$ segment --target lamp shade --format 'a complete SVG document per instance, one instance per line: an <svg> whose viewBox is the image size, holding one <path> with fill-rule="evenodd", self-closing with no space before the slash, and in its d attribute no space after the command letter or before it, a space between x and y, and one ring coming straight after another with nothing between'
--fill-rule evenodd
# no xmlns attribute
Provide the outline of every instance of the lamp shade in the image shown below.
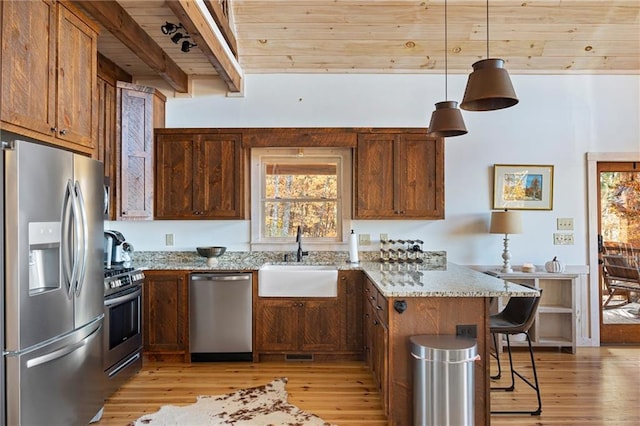
<svg viewBox="0 0 640 426"><path fill-rule="evenodd" d="M467 131L461 112L457 107L457 101L443 101L435 104L435 110L433 111L428 129L428 135L436 137L452 137L466 134Z"/></svg>
<svg viewBox="0 0 640 426"><path fill-rule="evenodd" d="M520 212L514 211L496 211L491 213L490 233L499 234L518 234L522 232L522 224Z"/></svg>
<svg viewBox="0 0 640 426"><path fill-rule="evenodd" d="M492 58L478 61L473 64L473 71L469 76L463 99L460 105L463 110L478 111L485 111L502 109L516 105L519 101L517 98L508 73L504 66L504 60Z"/></svg>

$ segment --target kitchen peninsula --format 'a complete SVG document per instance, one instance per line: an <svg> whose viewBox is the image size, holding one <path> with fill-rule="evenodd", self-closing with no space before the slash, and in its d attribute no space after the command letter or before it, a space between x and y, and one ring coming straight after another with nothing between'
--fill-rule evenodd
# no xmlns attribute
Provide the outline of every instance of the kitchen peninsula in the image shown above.
<svg viewBox="0 0 640 426"><path fill-rule="evenodd" d="M505 296L533 296L538 292L446 261L446 254L432 251L425 259L425 264L385 264L365 256L367 260L355 265L346 262L346 253L328 254L314 253L304 261L308 264L335 264L339 271L339 281L349 285L350 292L338 293L350 298L347 304L360 313L359 321L340 321L347 330L343 334L361 342L359 356L369 364L379 389L389 424L396 425L412 424L412 387L411 360L408 341L410 336L420 334L456 334L456 325L471 325L477 328L479 361L475 364L475 424L489 424L489 342L488 319L491 298ZM183 292L187 291L188 274L192 271L225 271L252 272L257 279L257 270L266 262L277 262L283 258L282 253L252 252L237 252L225 253L214 267L207 266L206 259L197 257L195 253L147 252L136 254L135 266L150 270L148 276L152 278L156 274L175 274L181 282L176 284ZM254 285L254 335L260 334L261 322L255 320L256 308L259 302L255 283ZM188 319L188 306L177 306L178 311ZM185 301L189 298L183 294L179 300ZM358 291L353 291L353 283Z"/></svg>

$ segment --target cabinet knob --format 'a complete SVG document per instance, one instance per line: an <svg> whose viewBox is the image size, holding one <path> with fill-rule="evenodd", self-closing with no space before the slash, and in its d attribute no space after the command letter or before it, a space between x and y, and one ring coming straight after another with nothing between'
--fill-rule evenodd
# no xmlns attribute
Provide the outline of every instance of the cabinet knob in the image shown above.
<svg viewBox="0 0 640 426"><path fill-rule="evenodd" d="M64 135L63 136L67 134L67 129L63 129L59 131L60 135Z"/></svg>
<svg viewBox="0 0 640 426"><path fill-rule="evenodd" d="M57 128L56 127L52 127L49 129L53 132L57 132Z"/></svg>

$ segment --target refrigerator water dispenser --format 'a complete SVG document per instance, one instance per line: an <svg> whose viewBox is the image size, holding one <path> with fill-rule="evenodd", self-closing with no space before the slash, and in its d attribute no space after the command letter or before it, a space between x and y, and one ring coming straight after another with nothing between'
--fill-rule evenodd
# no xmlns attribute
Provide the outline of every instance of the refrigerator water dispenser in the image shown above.
<svg viewBox="0 0 640 426"><path fill-rule="evenodd" d="M60 222L33 222L29 224L29 293L33 295L50 290L57 289L60 281L60 268L59 264L60 254Z"/></svg>

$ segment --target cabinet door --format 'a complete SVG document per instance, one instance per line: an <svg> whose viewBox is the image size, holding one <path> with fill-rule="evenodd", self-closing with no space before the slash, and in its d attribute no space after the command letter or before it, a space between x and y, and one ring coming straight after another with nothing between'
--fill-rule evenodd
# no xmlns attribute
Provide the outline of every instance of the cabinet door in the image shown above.
<svg viewBox="0 0 640 426"><path fill-rule="evenodd" d="M344 286L345 298L344 302L345 308L345 315L343 351L361 353L364 347L363 320L363 283L364 277L362 271L339 271L339 285Z"/></svg>
<svg viewBox="0 0 640 426"><path fill-rule="evenodd" d="M181 271L146 271L143 297L144 315L143 319L144 337L144 350L150 352L186 354L188 349L187 313L188 295L187 275Z"/></svg>
<svg viewBox="0 0 640 426"><path fill-rule="evenodd" d="M303 316L300 320L299 328L300 342L300 348L302 351L317 352L331 352L340 350L341 336L341 331L345 326L343 318L343 307L338 298L328 300L308 300L300 302L303 306L302 310Z"/></svg>
<svg viewBox="0 0 640 426"><path fill-rule="evenodd" d="M2 10L2 98L0 104L0 117L2 121L22 128L32 130L51 137L55 126L55 99L56 53L55 49L57 21L55 4L51 1L2 1L0 5Z"/></svg>
<svg viewBox="0 0 640 426"><path fill-rule="evenodd" d="M375 134L359 134L355 165L354 217L361 219L444 219L444 161L443 140L434 140L421 133Z"/></svg>
<svg viewBox="0 0 640 426"><path fill-rule="evenodd" d="M374 341L373 336L375 313L373 306L368 300L365 300L363 306L363 317L364 351L364 357L365 361L371 370L373 371L373 349Z"/></svg>
<svg viewBox="0 0 640 426"><path fill-rule="evenodd" d="M397 135L391 134L359 134L358 139L355 166L354 211L354 217L362 219L395 217L397 209L394 188L394 160L395 152L394 147Z"/></svg>
<svg viewBox="0 0 640 426"><path fill-rule="evenodd" d="M140 87L127 83L117 82L118 100L117 104L118 114L119 152L117 156L119 175L118 219L142 219L151 220L153 216L153 144L154 96L144 87Z"/></svg>
<svg viewBox="0 0 640 426"><path fill-rule="evenodd" d="M444 165L442 140L429 139L426 135L414 134L403 134L396 143L397 153L395 157L396 193L398 197L398 206L399 214L404 218L421 218L444 219Z"/></svg>
<svg viewBox="0 0 640 426"><path fill-rule="evenodd" d="M156 136L155 149L155 219L180 219L191 218L195 215L194 202L194 186L193 179L194 161L196 145L195 141L197 136L189 134L162 134Z"/></svg>
<svg viewBox="0 0 640 426"><path fill-rule="evenodd" d="M116 163L115 159L116 149L116 87L105 80L98 78L98 124L97 147L94 157L103 162L105 178L107 179L109 188L108 212L108 218L113 221L116 217L116 206L117 186L118 180L116 174Z"/></svg>
<svg viewBox="0 0 640 426"><path fill-rule="evenodd" d="M388 359L387 355L388 341L388 330L386 325L378 318L374 318L373 332L372 336L373 340L372 347L372 367L375 380L383 402L383 407L386 413L388 413L388 372Z"/></svg>
<svg viewBox="0 0 640 426"><path fill-rule="evenodd" d="M298 350L298 321L300 316L301 302L290 299L260 299L257 303L256 318L256 340L257 352L264 351L294 351Z"/></svg>
<svg viewBox="0 0 640 426"><path fill-rule="evenodd" d="M97 138L97 98L96 94L97 82L97 33L76 15L59 3L58 11L57 56L58 63L56 123L57 137L71 143L77 144L83 147L93 148Z"/></svg>
<svg viewBox="0 0 640 426"><path fill-rule="evenodd" d="M196 161L194 179L195 198L194 203L197 214L207 218L241 218L242 213L241 204L242 173L241 162L242 139L240 134L209 134L200 136L199 140L198 155Z"/></svg>

